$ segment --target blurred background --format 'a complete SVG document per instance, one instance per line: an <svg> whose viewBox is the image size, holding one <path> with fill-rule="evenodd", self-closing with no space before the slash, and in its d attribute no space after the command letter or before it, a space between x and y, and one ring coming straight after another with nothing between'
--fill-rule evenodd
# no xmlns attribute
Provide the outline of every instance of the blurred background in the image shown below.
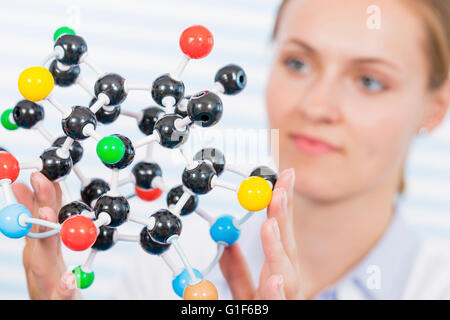
<svg viewBox="0 0 450 320"><path fill-rule="evenodd" d="M235 156L242 153L236 143L223 145L223 137L240 129L240 142L247 146L239 164L243 168L253 168L257 163L271 164L265 142L268 136L264 100L264 92L271 56L269 40L279 0L238 0L216 1L197 0L185 1L178 0L72 1L41 0L37 1L1 1L0 8L0 111L13 107L21 99L16 80L23 69L40 63L52 51L54 30L64 25L70 26L87 41L90 58L103 70L118 73L133 83L149 83L162 74L174 71L182 56L178 44L179 36L186 27L197 24L205 25L213 33L215 42L213 52L206 58L190 62L183 75L187 94L212 88L215 71L229 63L241 64L247 74L247 87L240 95L224 98L224 115L220 123L208 132L197 129L188 143L193 153L206 144L222 148L226 155ZM450 237L450 127L447 119L444 124L432 134L417 138L413 145L406 168L406 192L400 203L399 211L422 236ZM114 281L140 247L137 243L119 242L109 251L98 254L94 264L96 279L92 287L83 292L85 298L92 299L110 298ZM0 299L27 299L28 295L22 263L22 250L25 239L13 240L0 235ZM22 161L36 160L49 143L33 130L8 131L0 127L0 144ZM197 216L192 215L183 220L183 246L194 265L198 255L213 257L216 248L209 236L207 223ZM200 206L213 215L226 213L238 216L244 214L229 191L215 191L201 198ZM162 166L164 179L171 186L179 185L184 162L169 150L155 148L155 160ZM85 154L80 165L87 177L99 177L108 181L109 174L95 154L95 144L90 140L84 144ZM97 128L101 134L122 133L134 140L143 137L133 118L121 117L114 124ZM91 97L79 87L55 88L53 95L65 105L88 105ZM154 104L149 93L132 91L122 106L126 110L136 111ZM56 137L61 135L60 114L47 103L43 102L46 113L43 125ZM130 203L132 211L143 216L165 206L165 196L150 204L134 198ZM64 249L63 253L69 268L83 263L89 252L74 253ZM79 181L72 174L68 179L70 189L74 198L79 198ZM82 66L82 76L92 85L95 81L95 74L88 68ZM119 227L126 232L139 232L141 227L131 222ZM29 170L22 172L18 180L29 184ZM222 177L230 182L238 182L238 178L230 173ZM132 192L131 185L121 188L124 194ZM145 150L138 150L137 159L144 157Z"/></svg>

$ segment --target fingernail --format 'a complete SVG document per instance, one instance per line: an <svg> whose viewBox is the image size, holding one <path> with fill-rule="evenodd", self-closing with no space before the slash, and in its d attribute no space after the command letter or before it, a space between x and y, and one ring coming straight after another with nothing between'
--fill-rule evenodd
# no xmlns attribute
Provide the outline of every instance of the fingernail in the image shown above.
<svg viewBox="0 0 450 320"><path fill-rule="evenodd" d="M31 177L30 181L34 191L36 192L34 193L38 193L39 191L39 182L37 180L36 175L32 174Z"/></svg>
<svg viewBox="0 0 450 320"><path fill-rule="evenodd" d="M60 285L62 289L67 290L73 290L77 288L76 279L74 275L70 272L71 273L67 272L61 277Z"/></svg>
<svg viewBox="0 0 450 320"><path fill-rule="evenodd" d="M43 215L43 211L42 208L39 208L38 211L38 215L40 219L45 219L46 217L44 213Z"/></svg>
<svg viewBox="0 0 450 320"><path fill-rule="evenodd" d="M46 215L42 213L42 208L39 208L38 211L38 218L44 220L48 220ZM38 228L38 232L45 232L47 229L47 227L39 225Z"/></svg>
<svg viewBox="0 0 450 320"><path fill-rule="evenodd" d="M290 173L290 188L293 189L295 182L295 172L294 168L289 168L291 169L288 169Z"/></svg>
<svg viewBox="0 0 450 320"><path fill-rule="evenodd" d="M281 275L276 277L279 279L277 279L276 284L278 290L281 291L283 290L284 284L284 280L282 276Z"/></svg>
<svg viewBox="0 0 450 320"><path fill-rule="evenodd" d="M282 208L283 210L287 211L288 207L288 199L286 190L283 187L282 192L282 202L281 200Z"/></svg>
<svg viewBox="0 0 450 320"><path fill-rule="evenodd" d="M60 287L65 290L67 290L67 284L65 280L64 281L64 277L61 277L60 283Z"/></svg>
<svg viewBox="0 0 450 320"><path fill-rule="evenodd" d="M289 186L290 190L294 187L295 179L295 169L293 168L290 168L283 170L280 176L282 176L286 174L289 176Z"/></svg>
<svg viewBox="0 0 450 320"><path fill-rule="evenodd" d="M277 240L280 240L280 231L278 225L278 224L275 218L271 218L272 228L274 233Z"/></svg>

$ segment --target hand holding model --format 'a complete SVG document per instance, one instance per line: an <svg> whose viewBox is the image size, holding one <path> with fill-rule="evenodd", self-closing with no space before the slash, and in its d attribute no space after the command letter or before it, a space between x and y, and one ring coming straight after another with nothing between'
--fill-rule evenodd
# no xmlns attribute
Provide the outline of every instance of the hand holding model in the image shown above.
<svg viewBox="0 0 450 320"><path fill-rule="evenodd" d="M234 299L242 300L259 299L267 300L300 299L299 273L297 253L293 224L293 187L295 180L295 173L293 169L288 169L281 174L276 183L273 193L271 202L267 210L268 219L263 223L260 234L264 253L264 262L259 279L258 288L254 286L248 266L237 243L225 249L220 262L220 266L223 274L228 283Z"/></svg>
<svg viewBox="0 0 450 320"><path fill-rule="evenodd" d="M23 259L29 294L31 299L76 299L81 298L81 293L77 288L76 277L67 269L62 257L60 236L58 234L52 237L37 239L25 237L26 243L23 252ZM61 206L62 193L58 184L50 181L40 172L36 172L31 175L31 183L33 191L26 185L22 183L16 183L12 185L13 192L18 202L28 208L34 218L37 218L52 222L57 222L57 214ZM43 226L33 225L31 232L44 232L49 229Z"/></svg>

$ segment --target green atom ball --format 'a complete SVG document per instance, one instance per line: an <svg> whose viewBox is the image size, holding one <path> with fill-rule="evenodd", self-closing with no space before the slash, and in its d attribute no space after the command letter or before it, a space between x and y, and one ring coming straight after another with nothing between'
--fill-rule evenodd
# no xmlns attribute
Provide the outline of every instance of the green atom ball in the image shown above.
<svg viewBox="0 0 450 320"><path fill-rule="evenodd" d="M122 140L115 136L109 136L100 140L98 144L96 149L98 157L106 164L113 164L118 162L124 157L126 149L124 144Z"/></svg>
<svg viewBox="0 0 450 320"><path fill-rule="evenodd" d="M75 35L76 34L74 30L66 26L65 26L58 28L55 32L53 38L54 42L55 41L62 35L64 34L68 34Z"/></svg>
<svg viewBox="0 0 450 320"><path fill-rule="evenodd" d="M12 115L13 109L6 109L1 116L1 123L5 129L10 130L15 130L19 128L19 127L12 119Z"/></svg>
<svg viewBox="0 0 450 320"><path fill-rule="evenodd" d="M72 270L72 272L75 276L76 277L77 287L81 289L85 289L92 285L93 282L95 277L93 272L88 273L83 271L80 266L78 266Z"/></svg>

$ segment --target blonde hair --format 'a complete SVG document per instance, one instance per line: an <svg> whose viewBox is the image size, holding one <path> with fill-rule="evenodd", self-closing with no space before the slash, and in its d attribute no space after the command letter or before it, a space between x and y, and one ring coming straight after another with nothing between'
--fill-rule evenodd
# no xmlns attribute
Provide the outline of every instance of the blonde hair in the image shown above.
<svg viewBox="0 0 450 320"><path fill-rule="evenodd" d="M445 83L449 76L450 70L450 0L402 0L413 6L422 18L426 32L427 40L425 48L430 64L430 69L429 88L432 90L440 88ZM277 14L272 33L272 41L276 38L283 10L291 0L283 0L280 5ZM405 181L402 167L402 174L398 188L398 193L402 194L405 189Z"/></svg>

